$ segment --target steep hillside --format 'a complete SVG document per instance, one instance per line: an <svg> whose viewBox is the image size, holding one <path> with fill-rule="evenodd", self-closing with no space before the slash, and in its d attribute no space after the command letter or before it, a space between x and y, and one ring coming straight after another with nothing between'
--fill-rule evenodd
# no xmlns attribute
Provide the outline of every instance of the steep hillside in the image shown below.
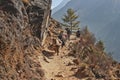
<svg viewBox="0 0 120 80"><path fill-rule="evenodd" d="M120 63L117 62L112 59L111 56L107 55L105 51L104 50L104 44L101 42L96 42L95 38L91 32L89 32L87 28L81 30L81 36L77 38L75 34L71 35L70 40L67 39L66 33L59 22L50 17L51 16L51 12L50 8L51 4L51 0L30 0L32 1L26 0L1 0L0 5L0 59L0 80L102 80L100 79L107 80L119 80L120 78ZM65 45L62 44L62 40L58 38L58 35L62 32L64 32L64 37Z"/></svg>
<svg viewBox="0 0 120 80"><path fill-rule="evenodd" d="M30 0L32 1L26 0L0 0L0 80L45 80L45 76L44 71L41 67L41 65L38 56L40 56L41 50L41 42L43 38L43 35L49 22L48 23L49 17L51 2L51 0L44 1L42 0Z"/></svg>
<svg viewBox="0 0 120 80"><path fill-rule="evenodd" d="M118 62L114 61L110 55L107 55L105 51L104 50L104 44L98 43L100 42L95 41L95 38L92 33L87 30L86 28L82 30L81 35L81 37L77 38L76 38L75 34L71 35L71 38L65 42L66 45L62 47L58 48L57 46L55 48L55 45L57 45L59 44L54 44L53 39L60 40L55 36L57 36L60 30L63 30L55 23L57 22L53 20L50 27L48 28L50 35L46 37L44 47L42 52L44 56L39 57L41 62L41 65L45 71L45 73L47 80L119 80L120 78L120 65ZM56 49L59 49L59 53L57 55Z"/></svg>
<svg viewBox="0 0 120 80"><path fill-rule="evenodd" d="M97 39L101 39L105 42L107 51L109 52L113 52L114 53L113 55L116 60L120 61L120 58L117 56L120 56L118 53L119 53L119 50L120 46L117 45L120 44L120 42L118 42L120 36L119 35L119 29L120 28L116 27L120 25L119 22L120 17L119 19L120 11L119 12L120 4L120 0L71 0L71 1L58 11L53 14L52 17L61 22L61 17L64 15L68 8L73 8L76 12L77 10L77 13L80 17L81 25L79 26L83 27L87 25L88 25L88 26L90 30L91 31L96 35ZM114 40L113 38L114 35Z"/></svg>

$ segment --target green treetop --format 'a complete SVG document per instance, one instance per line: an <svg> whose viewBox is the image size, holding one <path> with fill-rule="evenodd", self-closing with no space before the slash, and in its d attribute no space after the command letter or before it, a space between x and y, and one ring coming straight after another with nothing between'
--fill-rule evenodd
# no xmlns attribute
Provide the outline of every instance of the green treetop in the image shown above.
<svg viewBox="0 0 120 80"><path fill-rule="evenodd" d="M75 11L74 10L70 8L71 9L68 9L66 14L64 15L62 19L64 23L62 24L66 27L69 27L72 33L73 28L77 28L79 25L80 21L77 21L77 20L79 16L75 14Z"/></svg>

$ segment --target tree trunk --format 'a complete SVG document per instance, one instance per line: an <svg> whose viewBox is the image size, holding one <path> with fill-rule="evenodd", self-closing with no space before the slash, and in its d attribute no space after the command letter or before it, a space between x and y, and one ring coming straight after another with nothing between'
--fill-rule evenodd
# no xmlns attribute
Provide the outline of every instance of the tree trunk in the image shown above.
<svg viewBox="0 0 120 80"><path fill-rule="evenodd" d="M72 35L72 22L70 22L71 27L70 25L71 29L70 27L71 33Z"/></svg>

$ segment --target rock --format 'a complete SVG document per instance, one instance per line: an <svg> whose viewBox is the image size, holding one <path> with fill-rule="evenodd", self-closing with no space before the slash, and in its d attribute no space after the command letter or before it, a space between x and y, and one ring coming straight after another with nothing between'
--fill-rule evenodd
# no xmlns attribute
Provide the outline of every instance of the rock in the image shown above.
<svg viewBox="0 0 120 80"><path fill-rule="evenodd" d="M74 65L74 63L72 62L70 62L66 65L69 66Z"/></svg>
<svg viewBox="0 0 120 80"><path fill-rule="evenodd" d="M94 77L94 75L91 71L90 69L85 66L81 66L77 71L75 74L76 77L80 79L90 77Z"/></svg>
<svg viewBox="0 0 120 80"><path fill-rule="evenodd" d="M44 37L43 37L46 33L46 29L48 26L50 18L50 12L51 0L2 0L2 1L0 4L0 80L32 80L30 79L39 80L46 80L44 79L45 77L44 72L41 67L40 64L39 58L36 56L40 56L41 55L39 50L41 47L41 43Z"/></svg>
<svg viewBox="0 0 120 80"><path fill-rule="evenodd" d="M55 55L55 51L49 50L43 50L42 53L46 56L48 57L53 56Z"/></svg>
<svg viewBox="0 0 120 80"><path fill-rule="evenodd" d="M49 63L49 61L47 57L44 57L44 61L48 63Z"/></svg>
<svg viewBox="0 0 120 80"><path fill-rule="evenodd" d="M54 76L56 77L63 77L65 76L61 74L57 74L57 75Z"/></svg>
<svg viewBox="0 0 120 80"><path fill-rule="evenodd" d="M73 62L77 65L81 64L79 63L81 62L77 59L74 59Z"/></svg>
<svg viewBox="0 0 120 80"><path fill-rule="evenodd" d="M64 75L56 75L56 77L64 77Z"/></svg>
<svg viewBox="0 0 120 80"><path fill-rule="evenodd" d="M120 70L116 70L115 73L118 78L120 78Z"/></svg>
<svg viewBox="0 0 120 80"><path fill-rule="evenodd" d="M61 73L63 72L58 72L56 76L55 74L55 77L66 77Z"/></svg>
<svg viewBox="0 0 120 80"><path fill-rule="evenodd" d="M74 69L74 67L69 70L74 71L78 69L78 68L75 67Z"/></svg>

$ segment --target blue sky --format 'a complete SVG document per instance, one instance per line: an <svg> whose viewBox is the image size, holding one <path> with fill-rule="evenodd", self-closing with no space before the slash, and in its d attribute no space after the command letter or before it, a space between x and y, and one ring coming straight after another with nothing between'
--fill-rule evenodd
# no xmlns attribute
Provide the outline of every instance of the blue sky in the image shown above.
<svg viewBox="0 0 120 80"><path fill-rule="evenodd" d="M52 9L59 5L63 0L52 0L52 8L51 6Z"/></svg>

